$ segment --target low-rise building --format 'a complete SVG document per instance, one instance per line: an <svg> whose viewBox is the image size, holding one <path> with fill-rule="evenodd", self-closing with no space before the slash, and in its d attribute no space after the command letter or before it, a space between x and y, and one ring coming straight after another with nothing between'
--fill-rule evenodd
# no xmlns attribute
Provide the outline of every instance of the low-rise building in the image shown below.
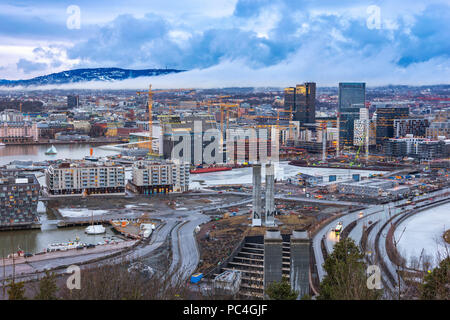
<svg viewBox="0 0 450 320"><path fill-rule="evenodd" d="M22 113L16 110L8 109L0 112L0 142L10 143L14 143L29 142L37 141L39 136L38 131L37 124L24 118Z"/></svg>
<svg viewBox="0 0 450 320"><path fill-rule="evenodd" d="M389 180L375 179L369 179L367 180L363 180L355 182L344 182L338 184L338 189L340 193L360 195L372 197L376 197L381 196L385 189L387 189L395 187L395 182Z"/></svg>
<svg viewBox="0 0 450 320"><path fill-rule="evenodd" d="M30 228L34 224L39 222L37 211L37 207L39 195L40 186L34 174L24 174L17 171L8 171L0 171L0 229L19 228Z"/></svg>
<svg viewBox="0 0 450 320"><path fill-rule="evenodd" d="M45 173L46 177L47 192L49 196L62 195L89 195L110 194L125 195L125 171L124 166L110 161L101 162L81 161L73 161L71 162L63 162L56 165L49 166Z"/></svg>
<svg viewBox="0 0 450 320"><path fill-rule="evenodd" d="M297 184L300 186L315 186L319 184L323 183L323 176L316 176L310 175L303 173L299 173L294 177L288 178L289 183Z"/></svg>
<svg viewBox="0 0 450 320"><path fill-rule="evenodd" d="M189 190L190 165L186 163L182 163L173 161L161 161L142 160L134 163L132 170L132 179L129 183L128 186L131 191L141 194L152 194L178 192L185 192Z"/></svg>

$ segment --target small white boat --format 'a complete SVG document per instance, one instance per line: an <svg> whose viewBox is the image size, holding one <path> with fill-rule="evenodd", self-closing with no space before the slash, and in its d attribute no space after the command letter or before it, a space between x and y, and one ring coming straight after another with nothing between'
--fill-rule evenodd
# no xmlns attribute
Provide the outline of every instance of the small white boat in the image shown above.
<svg viewBox="0 0 450 320"><path fill-rule="evenodd" d="M6 145L4 143L0 143L0 147L5 147Z"/></svg>
<svg viewBox="0 0 450 320"><path fill-rule="evenodd" d="M57 151L55 147L54 146L53 144L45 153L47 155L56 155L57 153Z"/></svg>
<svg viewBox="0 0 450 320"><path fill-rule="evenodd" d="M79 239L78 238L74 241L70 241L66 243L56 243L50 244L47 248L47 252L60 251L66 251L72 249L74 249L80 245Z"/></svg>
<svg viewBox="0 0 450 320"><path fill-rule="evenodd" d="M92 225L87 227L86 226L85 232L86 234L93 235L102 234L106 232L106 228L101 225Z"/></svg>

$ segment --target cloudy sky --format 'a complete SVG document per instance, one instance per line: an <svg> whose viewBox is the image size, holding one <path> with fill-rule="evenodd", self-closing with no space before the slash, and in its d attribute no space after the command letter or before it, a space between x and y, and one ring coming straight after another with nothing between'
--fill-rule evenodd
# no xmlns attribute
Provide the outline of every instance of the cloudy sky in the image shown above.
<svg viewBox="0 0 450 320"><path fill-rule="evenodd" d="M184 86L189 87L236 86L285 86L307 81L315 81L320 86L335 85L341 81L364 81L370 85L397 84L426 84L449 83L450 67L450 4L448 0L407 1L295 0L133 0L124 1L110 0L18 0L14 1L0 0L0 79L23 79L69 69L86 67L159 68L176 68L190 71L152 81L162 87Z"/></svg>

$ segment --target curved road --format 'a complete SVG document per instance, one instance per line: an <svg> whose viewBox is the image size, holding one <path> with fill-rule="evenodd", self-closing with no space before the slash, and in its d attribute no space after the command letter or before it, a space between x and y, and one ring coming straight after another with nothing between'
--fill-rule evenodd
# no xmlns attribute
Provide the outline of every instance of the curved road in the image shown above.
<svg viewBox="0 0 450 320"><path fill-rule="evenodd" d="M391 217L400 212L404 211L405 213L413 209L416 205L411 205L405 206L403 210L397 207L398 206L406 203L407 199L389 203L385 205L373 205L359 211L350 213L344 216L335 219L320 229L313 238L313 247L316 260L317 272L321 282L326 273L323 268L324 259L321 248L321 241L325 237L327 251L330 253L338 239L331 230L335 227L338 221L342 221L344 227L356 220L356 226L352 229L348 236L354 240L358 245L362 237L364 224L368 225L369 219L373 223L378 222L368 235L367 248L367 253L369 253L369 257L373 255L375 251L375 241L377 234L380 234L379 247L380 256L384 259L385 264L391 273L396 274L394 265L387 258L385 246L385 239L388 229L382 227ZM415 201L427 198L441 196L449 191L449 187L445 189L414 197L413 201ZM364 213L360 218L360 211ZM431 202L430 200L423 204Z"/></svg>

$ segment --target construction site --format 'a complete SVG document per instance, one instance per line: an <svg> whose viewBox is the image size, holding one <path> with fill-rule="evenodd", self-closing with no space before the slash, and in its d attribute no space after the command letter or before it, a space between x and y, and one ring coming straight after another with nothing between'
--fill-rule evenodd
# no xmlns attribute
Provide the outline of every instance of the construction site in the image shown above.
<svg viewBox="0 0 450 320"><path fill-rule="evenodd" d="M261 165L253 165L253 204L237 207L228 208L228 212L207 212L213 217L212 221L203 224L196 234L197 241L200 251L200 261L196 271L204 274L204 277L213 283L219 277L223 283L223 272L239 271L241 275L239 279L240 287L231 293L237 297L247 299L264 298L264 289L274 281L280 281L284 278L288 279L300 297L311 294L309 285L310 277L310 256L309 230L318 223L327 218L335 216L350 208L350 206L333 204L313 203L307 201L275 199L275 186L272 165L266 164L266 179L264 196L261 187Z"/></svg>

